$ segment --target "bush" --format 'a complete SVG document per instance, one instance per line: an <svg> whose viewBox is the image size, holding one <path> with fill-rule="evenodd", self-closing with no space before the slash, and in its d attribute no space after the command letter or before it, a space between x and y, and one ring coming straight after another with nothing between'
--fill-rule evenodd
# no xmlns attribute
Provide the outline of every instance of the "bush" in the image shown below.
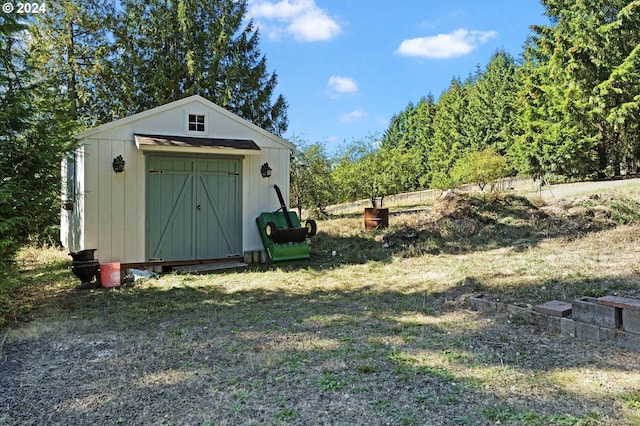
<svg viewBox="0 0 640 426"><path fill-rule="evenodd" d="M451 172L451 178L457 184L468 184L466 183L478 184L483 191L487 184L491 184L491 193L494 189L493 182L509 175L509 163L506 157L500 155L491 150L470 152L458 160L457 160Z"/></svg>

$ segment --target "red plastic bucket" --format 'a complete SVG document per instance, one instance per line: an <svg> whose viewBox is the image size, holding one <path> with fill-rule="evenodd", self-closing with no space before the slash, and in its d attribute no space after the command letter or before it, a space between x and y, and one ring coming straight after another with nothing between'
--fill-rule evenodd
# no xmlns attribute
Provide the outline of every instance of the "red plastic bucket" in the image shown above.
<svg viewBox="0 0 640 426"><path fill-rule="evenodd" d="M100 265L100 275L102 286L107 288L120 286L121 281L120 270L120 263L119 262L115 263L108 263Z"/></svg>

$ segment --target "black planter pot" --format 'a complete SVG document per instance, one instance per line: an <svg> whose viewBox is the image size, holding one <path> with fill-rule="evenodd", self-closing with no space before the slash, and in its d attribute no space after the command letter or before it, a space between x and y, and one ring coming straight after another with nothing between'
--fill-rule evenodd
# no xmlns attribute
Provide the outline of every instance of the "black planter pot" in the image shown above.
<svg viewBox="0 0 640 426"><path fill-rule="evenodd" d="M72 262L71 269L74 274L80 279L82 283L88 283L92 281L97 275L99 271L99 262L96 260L88 260L86 261L76 261Z"/></svg>
<svg viewBox="0 0 640 426"><path fill-rule="evenodd" d="M75 252L68 253L72 258L74 262L81 261L87 261L94 260L94 254L97 249L84 249L86 250L82 250Z"/></svg>

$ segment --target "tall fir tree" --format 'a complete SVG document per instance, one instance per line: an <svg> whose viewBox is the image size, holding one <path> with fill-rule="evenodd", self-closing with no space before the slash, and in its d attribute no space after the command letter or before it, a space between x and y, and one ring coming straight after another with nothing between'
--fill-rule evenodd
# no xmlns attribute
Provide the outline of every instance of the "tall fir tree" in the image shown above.
<svg viewBox="0 0 640 426"><path fill-rule="evenodd" d="M68 123L58 118L52 104L42 96L42 86L38 75L30 65L29 53L26 47L27 35L25 22L19 22L13 14L1 14L0 19L0 177L0 264L10 261L18 248L30 241L46 238L50 241L56 238L55 226L59 223L59 198L60 180L59 167L64 144L68 143L69 128Z"/></svg>
<svg viewBox="0 0 640 426"><path fill-rule="evenodd" d="M287 130L287 104L283 96L279 95L273 100L277 79L276 73L267 73L266 58L258 51L259 35L252 22L242 26L247 9L246 0L215 0L204 2L189 0L124 0L114 33L117 56L111 65L112 90L118 100L113 109L121 116L141 111L191 95L197 94L280 136Z"/></svg>
<svg viewBox="0 0 640 426"><path fill-rule="evenodd" d="M469 144L464 124L466 120L465 115L467 110L468 100L467 93L469 89L468 81L463 83L459 78L453 78L449 88L442 94L437 103L433 127L433 141L429 155L427 164L429 171L429 182L432 187L443 188L451 185L450 171L457 160L467 152Z"/></svg>
<svg viewBox="0 0 640 426"><path fill-rule="evenodd" d="M418 162L415 169L415 175L408 177L408 181L413 183L409 189L419 189L427 186L429 177L427 164L433 136L433 121L435 116L436 104L433 97L430 93L427 97L422 97L416 106L411 101L404 110L393 116L387 129L383 135L380 145L383 150L397 150L394 152L403 152L410 153Z"/></svg>
<svg viewBox="0 0 640 426"><path fill-rule="evenodd" d="M111 94L106 91L106 82L109 77L106 73L107 62L111 46L110 37L110 28L115 8L115 1L93 0L51 0L46 3L47 12L36 15L29 28L30 34L30 54L32 63L39 76L43 99L55 105L56 116L61 120L76 121L86 127L109 121L113 115L111 111Z"/></svg>
<svg viewBox="0 0 640 426"><path fill-rule="evenodd" d="M620 173L620 165L624 155L635 155L637 119L638 85L629 82L637 81L639 32L640 13L638 1L614 0L546 0L542 2L553 25L533 27L535 33L525 52L527 62L523 68L523 80L521 98L523 105L522 136L514 150L525 167L535 174L551 173L577 177L616 175Z"/></svg>
<svg viewBox="0 0 640 426"><path fill-rule="evenodd" d="M466 137L470 146L473 151L482 151L488 148L501 155L506 155L513 143L515 132L515 126L513 126L515 102L517 90L516 81L516 63L512 56L503 50L494 53L485 69L478 73L468 91L468 102L465 126Z"/></svg>

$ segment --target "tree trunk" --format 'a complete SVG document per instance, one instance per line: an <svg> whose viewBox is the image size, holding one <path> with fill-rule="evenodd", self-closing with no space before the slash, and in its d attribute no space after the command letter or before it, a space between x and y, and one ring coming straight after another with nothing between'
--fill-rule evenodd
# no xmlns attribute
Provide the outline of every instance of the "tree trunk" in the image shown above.
<svg viewBox="0 0 640 426"><path fill-rule="evenodd" d="M597 152L598 156L598 165L597 176L600 180L606 178L606 169L608 164L606 144L604 137L598 144Z"/></svg>
<svg viewBox="0 0 640 426"><path fill-rule="evenodd" d="M67 84L68 96L70 103L71 120L78 120L78 115L79 101L77 93L76 82L75 46L73 26L73 22L69 20L67 29L69 39L67 63L68 69L68 80Z"/></svg>

